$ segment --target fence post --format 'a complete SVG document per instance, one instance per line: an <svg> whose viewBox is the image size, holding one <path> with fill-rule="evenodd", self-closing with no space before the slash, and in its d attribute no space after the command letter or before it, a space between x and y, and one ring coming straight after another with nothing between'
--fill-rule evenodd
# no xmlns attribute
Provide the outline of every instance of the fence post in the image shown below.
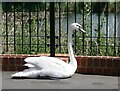
<svg viewBox="0 0 120 91"><path fill-rule="evenodd" d="M2 2L0 2L0 25L1 29L3 25L2 18ZM1 47L3 47L2 43L3 39L1 37L0 40L0 54L1 54L3 50L2 51L3 48ZM3 60L0 60L0 64L2 64L1 61ZM2 32L0 32L0 35L2 35ZM0 84L0 86L1 86L1 85Z"/></svg>
<svg viewBox="0 0 120 91"><path fill-rule="evenodd" d="M54 22L55 18L55 14L54 7L54 2L50 2L50 56L53 56L51 57L55 56L55 20Z"/></svg>

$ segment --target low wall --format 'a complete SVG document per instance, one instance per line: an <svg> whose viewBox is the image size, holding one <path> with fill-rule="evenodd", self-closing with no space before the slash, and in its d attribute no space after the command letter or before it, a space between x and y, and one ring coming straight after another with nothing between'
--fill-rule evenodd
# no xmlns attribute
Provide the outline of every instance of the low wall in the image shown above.
<svg viewBox="0 0 120 91"><path fill-rule="evenodd" d="M76 56L77 64L78 62L78 67L76 72L79 73L90 74L94 74L109 75L118 75L116 76L120 75L120 57L116 57L104 56ZM22 61L27 57L42 56L49 56L48 54L44 54L32 55L25 55L21 54L13 55L15 54L9 55L11 54L8 54L4 55L0 55L0 59L2 60L2 71L21 71L26 68L22 65L26 62ZM56 57L63 60L63 61L68 62L69 58L67 54L57 54Z"/></svg>

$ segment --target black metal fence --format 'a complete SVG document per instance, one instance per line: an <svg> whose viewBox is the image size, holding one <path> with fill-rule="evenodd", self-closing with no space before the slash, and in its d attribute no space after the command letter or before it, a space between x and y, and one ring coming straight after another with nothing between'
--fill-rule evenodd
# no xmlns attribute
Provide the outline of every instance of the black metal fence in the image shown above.
<svg viewBox="0 0 120 91"><path fill-rule="evenodd" d="M87 55L116 56L120 56L120 23L118 19L120 18L119 9L119 2L114 2L110 3L106 2L99 3L98 1L97 3L91 2L55 2L34 3L30 2L32 3L3 3L2 5L3 9L2 20L3 18L2 24L3 22L2 31L2 35L0 36L2 40L2 52L3 54L8 53L23 53L31 54L44 53L50 53L52 57L53 56L57 53L67 53L67 38L69 27L69 25L73 22L77 22L81 24L87 33L81 33L78 31L74 31L73 36L73 47L76 55Z"/></svg>

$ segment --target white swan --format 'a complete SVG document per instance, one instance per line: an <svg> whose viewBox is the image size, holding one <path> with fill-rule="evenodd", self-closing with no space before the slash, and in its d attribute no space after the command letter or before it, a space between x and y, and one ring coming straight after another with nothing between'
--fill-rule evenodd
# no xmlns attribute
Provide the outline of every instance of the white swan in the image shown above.
<svg viewBox="0 0 120 91"><path fill-rule="evenodd" d="M29 67L29 69L27 69L23 70L25 71L19 72L18 72L12 75L12 78L17 78L15 77L19 78L23 77L32 78L43 77L58 78L58 79L60 78L64 78L71 77L75 72L77 68L77 62L74 56L73 50L72 47L72 34L73 30L75 30L79 29L83 32L85 32L82 28L82 26L80 24L76 23L72 23L70 26L70 30L68 32L68 49L70 60L70 61L71 62L67 63L59 59L52 57L43 56L37 57L29 57L24 60L26 62L28 62L24 65Z"/></svg>

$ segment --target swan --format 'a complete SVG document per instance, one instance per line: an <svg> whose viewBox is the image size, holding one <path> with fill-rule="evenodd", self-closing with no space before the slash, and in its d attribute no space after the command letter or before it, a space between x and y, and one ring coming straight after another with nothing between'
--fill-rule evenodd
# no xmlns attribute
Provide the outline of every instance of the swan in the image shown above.
<svg viewBox="0 0 120 91"><path fill-rule="evenodd" d="M79 23L72 23L70 26L70 30L68 32L68 51L70 59L70 61L71 62L67 63L61 60L54 57L41 56L39 57L27 57L24 61L27 63L23 65L26 66L30 67L28 68L30 69L26 69L20 72L18 72L14 74L11 75L13 79L14 78L25 78L23 77L28 78L36 78L40 77L43 78L41 77L45 78L43 77L55 78L59 79L60 78L67 78L72 76L75 72L77 68L77 62L74 55L72 47L72 32L75 30L82 30L80 31L85 32L82 27Z"/></svg>

